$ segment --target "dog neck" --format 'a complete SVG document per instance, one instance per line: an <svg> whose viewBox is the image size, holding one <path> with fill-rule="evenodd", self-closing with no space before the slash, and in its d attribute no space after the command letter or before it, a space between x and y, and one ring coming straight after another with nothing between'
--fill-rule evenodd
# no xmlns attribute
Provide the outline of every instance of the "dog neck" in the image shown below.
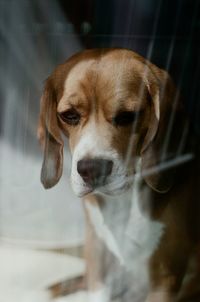
<svg viewBox="0 0 200 302"><path fill-rule="evenodd" d="M144 263L158 246L160 238L163 232L163 225L160 223L152 220L150 216L151 209L150 204L150 199L148 195L149 191L147 186L142 186L142 180L140 176L136 176L130 189L120 195L116 196L108 196L101 194L92 194L86 198L86 207L88 211L91 222L95 230L97 236L101 239L112 254L119 260L120 264L130 269L130 263L129 259L133 259L133 255L138 260L140 257ZM142 195L142 201L141 198L141 193Z"/></svg>
<svg viewBox="0 0 200 302"><path fill-rule="evenodd" d="M150 286L148 263L149 259L158 246L164 228L162 224L151 219L151 213L150 200L148 197L149 190L147 186L143 185L143 181L140 177L136 175L132 187L121 195L113 196L108 196L100 194L91 194L86 197L85 204L89 219L97 237L104 245L107 251L113 255L117 261L119 265L118 269L115 268L113 274L113 267L105 266L106 276L104 285L112 291L122 292L127 288L131 289L131 296L138 297L138 292L145 296ZM96 261L102 261L102 257L96 259ZM104 269L105 262L100 264Z"/></svg>

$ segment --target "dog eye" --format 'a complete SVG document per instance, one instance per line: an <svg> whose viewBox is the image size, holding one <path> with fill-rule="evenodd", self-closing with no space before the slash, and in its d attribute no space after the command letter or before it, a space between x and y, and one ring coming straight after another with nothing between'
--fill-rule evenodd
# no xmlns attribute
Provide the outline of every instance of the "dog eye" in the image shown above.
<svg viewBox="0 0 200 302"><path fill-rule="evenodd" d="M134 122L137 116L137 113L136 112L128 111L122 111L124 112L119 112L113 119L113 124L117 126L127 126Z"/></svg>
<svg viewBox="0 0 200 302"><path fill-rule="evenodd" d="M58 114L59 116L62 120L64 122L70 125L78 125L79 122L81 117L79 113L74 109L70 109L66 111Z"/></svg>

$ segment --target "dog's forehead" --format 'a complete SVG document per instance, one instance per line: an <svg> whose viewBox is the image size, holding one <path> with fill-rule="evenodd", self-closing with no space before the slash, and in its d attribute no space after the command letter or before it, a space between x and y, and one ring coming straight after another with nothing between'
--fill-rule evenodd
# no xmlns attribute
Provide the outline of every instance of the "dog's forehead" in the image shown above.
<svg viewBox="0 0 200 302"><path fill-rule="evenodd" d="M116 97L124 99L131 91L136 94L139 87L138 83L140 79L137 66L138 62L131 56L129 52L121 53L116 52L110 52L101 56L78 60L75 63L66 76L63 86L63 94L58 106L58 110L61 111L66 106L69 99L75 99L84 101L86 99L94 99L97 95L99 99L108 100Z"/></svg>
<svg viewBox="0 0 200 302"><path fill-rule="evenodd" d="M126 64L127 63L122 60L118 61L118 62L108 57L105 57L97 59L84 60L77 62L74 66L70 71L65 81L65 87L69 89L70 89L70 87L77 84L81 81L85 80L91 77L93 78L93 82L97 82L97 80L101 80L103 78L108 79L116 77L116 75L121 75L125 72L126 66L125 68ZM95 78L96 75L96 80Z"/></svg>
<svg viewBox="0 0 200 302"><path fill-rule="evenodd" d="M65 80L64 85L64 92L66 96L69 95L70 95L79 89L80 89L81 84L83 85L87 82L91 84L90 80L91 81L96 72L95 71L95 66L97 63L97 61L93 59L88 59L90 60L83 60L79 62L76 63L70 71Z"/></svg>

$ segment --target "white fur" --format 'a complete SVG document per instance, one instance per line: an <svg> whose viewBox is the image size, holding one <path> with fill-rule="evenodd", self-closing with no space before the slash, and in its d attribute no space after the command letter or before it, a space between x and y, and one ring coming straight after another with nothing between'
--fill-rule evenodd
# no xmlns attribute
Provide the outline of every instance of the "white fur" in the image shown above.
<svg viewBox="0 0 200 302"><path fill-rule="evenodd" d="M86 206L90 214L91 220L99 237L103 239L109 250L116 256L117 256L121 264L124 263L129 267L130 263L126 263L126 259L123 259L124 250L120 240L126 237L126 241L130 241L132 245L131 250L131 255L145 259L149 258L158 246L161 237L164 231L164 225L156 221L152 221L148 214L148 208L146 213L144 214L141 209L140 190L140 184L141 180L139 172L138 170L134 178L133 186L126 192L117 196L112 196L100 195L105 201L105 205L102 212L97 203L92 204L87 202ZM124 230L121 238L119 235L120 230Z"/></svg>
<svg viewBox="0 0 200 302"><path fill-rule="evenodd" d="M126 231L126 235L138 246L138 251L141 257L147 258L150 257L158 246L159 242L164 230L164 225L156 221L152 221L148 216L148 208L147 210L147 214L142 213L141 209L140 192L139 186L141 181L139 172L135 176L132 195L132 206L128 223ZM148 196L144 197L148 199Z"/></svg>
<svg viewBox="0 0 200 302"><path fill-rule="evenodd" d="M92 223L95 228L96 233L106 244L108 248L114 256L115 255L119 260L120 264L124 265L124 260L122 256L118 245L111 231L107 225L105 223L104 218L100 209L98 205L93 203L86 203L86 205L87 209L90 214L90 218Z"/></svg>
<svg viewBox="0 0 200 302"><path fill-rule="evenodd" d="M122 161L119 156L115 150L110 148L109 143L109 136L105 137L100 133L94 120L89 122L89 124L84 130L82 134L81 138L79 142L76 146L73 152L72 157L72 163L71 178L72 186L74 191L78 196L82 196L90 192L90 188L85 185L82 179L77 170L77 165L78 161L83 159L88 156L92 158L102 158L114 161L113 162L113 167L111 175L107 179L107 184L98 190L105 193L111 194L117 190L121 190L126 184L126 172Z"/></svg>

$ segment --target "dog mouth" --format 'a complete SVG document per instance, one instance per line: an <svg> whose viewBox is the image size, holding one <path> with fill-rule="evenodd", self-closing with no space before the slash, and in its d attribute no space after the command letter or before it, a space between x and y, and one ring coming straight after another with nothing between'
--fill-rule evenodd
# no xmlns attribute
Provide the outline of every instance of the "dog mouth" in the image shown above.
<svg viewBox="0 0 200 302"><path fill-rule="evenodd" d="M112 171L111 175L108 176L104 174L98 176L98 177L89 176L87 180L86 176L81 178L79 174L77 178L77 173L71 173L71 182L74 193L80 198L84 197L89 194L95 194L97 193L106 195L111 196L121 195L126 191L130 189L133 183L136 172L137 172L133 164L125 168L124 165L119 165Z"/></svg>
<svg viewBox="0 0 200 302"><path fill-rule="evenodd" d="M100 193L111 196L122 194L131 187L134 175L130 176L131 175L118 175L118 177L112 180L108 181L103 181L101 180L95 181L91 183L82 183L81 190L82 191L78 193L78 196L82 198L83 197L89 194L94 193Z"/></svg>
<svg viewBox="0 0 200 302"><path fill-rule="evenodd" d="M123 178L123 179L115 181L110 182L101 187L100 187L93 191L101 192L106 195L113 196L120 195L122 194L129 189L130 189L131 185L132 185L132 181L130 181L130 177L127 176Z"/></svg>

